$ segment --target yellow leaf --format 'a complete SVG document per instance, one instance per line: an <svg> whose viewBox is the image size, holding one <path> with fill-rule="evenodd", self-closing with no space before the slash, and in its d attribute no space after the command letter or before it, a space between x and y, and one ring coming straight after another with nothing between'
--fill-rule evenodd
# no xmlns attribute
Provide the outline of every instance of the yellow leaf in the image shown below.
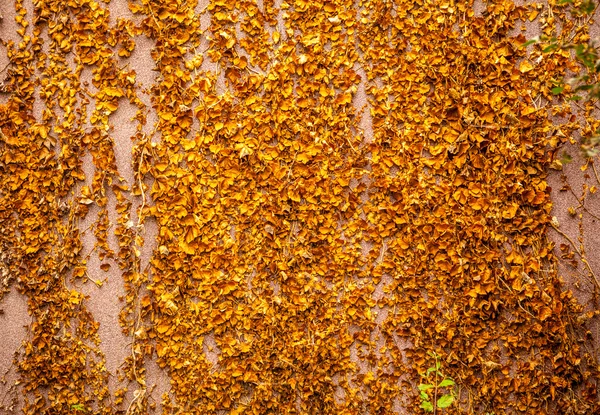
<svg viewBox="0 0 600 415"><path fill-rule="evenodd" d="M296 158L298 162L300 162L304 164L308 163L310 161L310 157L306 154L305 153L302 153L298 154L297 158Z"/></svg>
<svg viewBox="0 0 600 415"><path fill-rule="evenodd" d="M114 97L121 97L124 95L123 94L120 88L110 87L106 87L103 91L107 96Z"/></svg>
<svg viewBox="0 0 600 415"><path fill-rule="evenodd" d="M529 72L535 68L533 66L529 61L525 60L520 64L519 70L523 73L525 73Z"/></svg>
<svg viewBox="0 0 600 415"><path fill-rule="evenodd" d="M240 151L240 153L239 157L242 158L249 155L253 154L253 150L252 149L245 145L243 145Z"/></svg>
<svg viewBox="0 0 600 415"><path fill-rule="evenodd" d="M170 330L170 326L165 323L159 323L161 324L157 325L157 329L158 333L163 334Z"/></svg>
<svg viewBox="0 0 600 415"><path fill-rule="evenodd" d="M510 219L514 218L518 209L519 205L515 203L513 204L512 204L508 207L502 212L502 217L505 219Z"/></svg>
<svg viewBox="0 0 600 415"><path fill-rule="evenodd" d="M81 294L76 291L72 290L70 292L69 302L73 304L80 304L81 302Z"/></svg>

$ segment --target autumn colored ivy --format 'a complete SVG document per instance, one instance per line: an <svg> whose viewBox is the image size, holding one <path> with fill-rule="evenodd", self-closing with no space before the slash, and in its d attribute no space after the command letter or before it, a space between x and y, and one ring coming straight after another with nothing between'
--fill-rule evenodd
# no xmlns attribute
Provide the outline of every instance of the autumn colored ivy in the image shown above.
<svg viewBox="0 0 600 415"><path fill-rule="evenodd" d="M545 36L585 36L590 23L571 20L558 3L519 5L509 0L493 0L484 5L470 1L310 0L130 0L128 18L111 16L109 3L90 0L35 0L31 12L14 0L20 43L7 43L9 63L0 108L0 205L1 293L14 286L26 297L33 324L15 360L23 399L15 398L25 414L93 413L98 414L368 414L423 413L424 408L418 387L428 368L440 366L453 389L439 411L469 414L588 414L597 412L598 357L587 349L589 321L596 318L564 285L548 230L553 226L547 169L557 166L555 151L582 127L576 110L552 91L568 69L577 70L577 61L564 49L547 53L526 43L525 24L536 25ZM132 348L119 375L118 390L110 389L96 323L77 284L88 279L79 220L94 213L95 250L107 272L115 260L125 292L120 322ZM120 127L111 120L125 102L135 107L130 179L118 169L114 146ZM140 85L131 57L141 37L151 41L155 75L152 85ZM156 362L170 382L170 392L156 398L145 374L150 361ZM153 249L148 267L142 267L141 249ZM596 126L590 106L583 114L588 129ZM94 173L87 178L81 163L89 155ZM156 240L146 240L145 229L156 225ZM91 73L92 84L81 83L85 72ZM110 249L113 235L119 250Z"/></svg>

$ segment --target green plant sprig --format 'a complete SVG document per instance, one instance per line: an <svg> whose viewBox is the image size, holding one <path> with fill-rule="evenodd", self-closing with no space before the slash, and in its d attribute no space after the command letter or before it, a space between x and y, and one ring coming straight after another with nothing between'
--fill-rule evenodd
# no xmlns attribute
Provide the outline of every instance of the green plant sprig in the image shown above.
<svg viewBox="0 0 600 415"><path fill-rule="evenodd" d="M441 370L441 365L440 356L434 352L427 353L435 359L435 364L427 369L426 373L420 374L424 379L424 383L419 384L418 388L420 392L421 403L420 407L427 412L437 413L437 409L444 409L449 407L454 401L456 397L456 393L454 388L455 384L453 379L444 375Z"/></svg>

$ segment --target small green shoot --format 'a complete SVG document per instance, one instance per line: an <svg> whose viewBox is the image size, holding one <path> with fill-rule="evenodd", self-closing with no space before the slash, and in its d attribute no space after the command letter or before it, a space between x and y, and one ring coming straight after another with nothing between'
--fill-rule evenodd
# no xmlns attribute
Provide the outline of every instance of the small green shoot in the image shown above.
<svg viewBox="0 0 600 415"><path fill-rule="evenodd" d="M421 403L420 407L427 412L437 413L437 409L443 409L447 408L454 402L456 395L454 388L455 384L452 378L446 376L442 373L441 368L440 356L433 351L428 354L435 359L435 365L427 369L426 373L421 375L424 379L424 383L419 384L418 388L420 392Z"/></svg>
<svg viewBox="0 0 600 415"><path fill-rule="evenodd" d="M565 165L569 163L573 160L571 154L570 156L567 152L563 152L561 156L560 161L562 165Z"/></svg>
<svg viewBox="0 0 600 415"><path fill-rule="evenodd" d="M523 44L520 46L524 48L528 46L539 42L540 41L539 37L535 37L523 43Z"/></svg>

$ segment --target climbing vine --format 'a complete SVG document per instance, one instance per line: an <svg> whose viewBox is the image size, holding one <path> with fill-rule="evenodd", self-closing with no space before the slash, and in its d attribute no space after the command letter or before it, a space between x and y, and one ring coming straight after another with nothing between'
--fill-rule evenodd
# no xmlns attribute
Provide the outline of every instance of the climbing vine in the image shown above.
<svg viewBox="0 0 600 415"><path fill-rule="evenodd" d="M572 137L598 127L591 106L578 107L558 85L568 70L578 71L578 61L567 50L528 43L524 32L531 24L548 37L585 41L591 21L571 19L564 6L555 2L519 5L507 0L490 1L294 0L131 0L127 16L111 16L112 4L90 0L37 0L28 6L16 0L14 14L19 42L5 41L8 64L3 76L0 112L0 293L14 287L27 298L32 324L15 361L19 381L8 410L22 409L25 414L85 413L166 414L351 414L444 411L455 413L590 414L597 410L598 360L589 329L599 314L577 300L558 273L559 256L569 261L569 247L556 250L547 232L561 229L552 212L547 171L564 167L558 149ZM101 269L123 284L121 323L129 351L114 383L109 377L97 327L80 284L96 282L89 278L88 259L93 253L102 261ZM150 86L139 82L136 71L137 42L150 42L154 77ZM153 361L170 383L170 390L158 398L146 374ZM113 115L132 107L135 134L124 139ZM127 171L118 170L116 140L130 140ZM85 232L92 232L96 241L92 254L82 251ZM79 221L96 214L91 230L82 229ZM582 272L593 282L595 275L590 263ZM582 245L570 245L587 261ZM142 259L142 250L151 252L147 266ZM576 208L587 212L584 200Z"/></svg>

